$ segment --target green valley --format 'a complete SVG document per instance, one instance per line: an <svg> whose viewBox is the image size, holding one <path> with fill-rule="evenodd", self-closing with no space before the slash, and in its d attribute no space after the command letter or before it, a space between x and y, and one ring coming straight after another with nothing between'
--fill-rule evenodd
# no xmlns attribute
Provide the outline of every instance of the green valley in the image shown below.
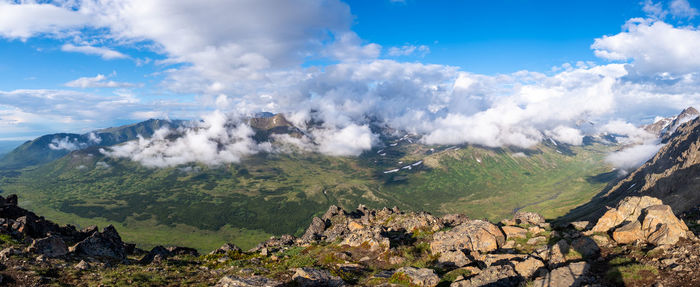
<svg viewBox="0 0 700 287"><path fill-rule="evenodd" d="M394 139L386 148L369 151L358 157L332 157L314 153L263 153L248 157L239 163L213 167L195 164L166 168L148 168L130 160L104 157L95 146L76 151L48 163L1 174L0 187L6 194L17 193L24 199L22 204L54 221L81 226L115 224L126 240L148 249L155 242L196 247L202 250L211 250L227 240L248 249L269 236L287 233L300 235L309 223L312 216L321 214L333 203L350 210L360 204L378 208L395 205L402 209L427 211L435 214L464 213L470 216L499 220L519 209L535 211L554 218L589 200L615 177L603 162L603 157L613 147L597 143L574 147L541 144L531 150L491 149L473 146L428 146Z"/></svg>

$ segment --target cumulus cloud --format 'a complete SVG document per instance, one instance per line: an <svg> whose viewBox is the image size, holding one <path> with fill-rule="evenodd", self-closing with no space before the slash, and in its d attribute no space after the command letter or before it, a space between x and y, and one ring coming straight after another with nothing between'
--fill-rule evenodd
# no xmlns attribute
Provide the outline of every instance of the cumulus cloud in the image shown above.
<svg viewBox="0 0 700 287"><path fill-rule="evenodd" d="M68 87L81 88L124 88L135 87L136 85L131 83L123 82L118 82L110 80L107 80L107 77L99 73L96 77L82 77L75 80L70 81L64 84L64 85Z"/></svg>
<svg viewBox="0 0 700 287"><path fill-rule="evenodd" d="M65 5L29 3L51 12L46 23L10 25L0 16L0 37L25 38L44 33L74 33L76 37L64 38L64 49L96 54L106 59L128 56L104 47L134 46L149 49L163 57L155 60L165 78L163 85L176 92L197 94L195 105L206 112L215 106L227 112L210 117L190 129L161 131L151 139L142 139L105 152L113 156L131 158L152 166L170 166L195 161L217 164L237 161L247 155L269 150L268 145L250 140L251 130L235 114L252 114L259 111L283 112L294 124L308 132L309 138L277 138L302 149L337 155L355 155L380 144L370 127L379 125L422 135L424 144L470 143L493 147L509 145L528 148L549 137L568 144L581 144L583 136L604 132L616 134L631 144L651 144L635 126L650 116L674 114L689 105L700 104L698 72L700 68L700 38L697 26L676 26L663 21L666 16L693 18L693 9L684 1L675 1L666 6L647 1L643 9L652 16L628 21L621 33L596 39L591 47L598 57L615 62L603 65L587 62L565 63L548 74L525 71L496 75L473 74L452 66L411 63L382 59L382 55L394 57L427 53L429 47L409 45L389 48L383 55L381 45L365 41L351 29L353 17L347 4L338 0L216 1L104 1L88 0ZM22 90L0 93L0 104L10 108L0 111L0 123L13 121L27 115L38 116L45 111L71 122L127 114L133 117L179 116L151 108L155 105L178 111L186 109L194 104L163 101L154 104L141 102L135 95L117 92L107 97L67 91ZM99 76L72 81L66 85L73 87L114 87L122 84ZM29 9L33 7L2 2L14 9ZM62 19L65 13L79 17L73 22ZM308 66L316 60L333 63L320 66Z"/></svg>
<svg viewBox="0 0 700 287"><path fill-rule="evenodd" d="M72 44L64 44L61 48L62 51L69 52L76 52L91 55L96 55L106 60L121 59L128 58L128 56L117 51L108 48L91 46L90 45L76 46Z"/></svg>
<svg viewBox="0 0 700 287"><path fill-rule="evenodd" d="M66 137L58 139L56 138L52 139L52 140L48 145L49 148L53 150L65 150L72 151L81 149L86 147L88 145L87 144L79 142L80 141L76 138L71 139L67 135Z"/></svg>
<svg viewBox="0 0 700 287"><path fill-rule="evenodd" d="M400 47L393 47L389 48L387 55L395 57L400 56L407 56L411 55L415 53L419 56L424 56L430 52L429 46L423 45L416 46L414 45L404 45Z"/></svg>
<svg viewBox="0 0 700 287"><path fill-rule="evenodd" d="M678 18L687 18L691 19L698 15L698 10L690 6L689 2L686 0L674 0L670 3L669 7L671 15Z"/></svg>
<svg viewBox="0 0 700 287"><path fill-rule="evenodd" d="M656 154L663 145L664 144L652 143L635 145L610 154L606 157L606 161L623 171L637 168Z"/></svg>
<svg viewBox="0 0 700 287"><path fill-rule="evenodd" d="M634 69L646 74L655 74L670 73L676 75L696 72L700 67L700 31L695 27L690 26L684 27L675 27L665 22L638 18L627 21L624 32L611 36L606 36L596 39L592 46L596 56L609 60L615 60L632 61Z"/></svg>
<svg viewBox="0 0 700 287"><path fill-rule="evenodd" d="M0 3L0 36L12 39L18 38L24 40L37 34L42 33L49 33L56 34L71 29L78 28L89 22L89 17L78 12L72 10L64 5L40 4L33 1L22 2L22 5L17 5L11 1L3 0Z"/></svg>
<svg viewBox="0 0 700 287"><path fill-rule="evenodd" d="M236 117L230 117L221 112L217 111L205 117L193 127L184 127L177 130L172 130L168 128L163 128L155 132L153 136L148 139L141 137L137 140L107 149L101 149L101 152L109 156L128 158L150 167L170 167L195 162L199 162L211 165L239 162L242 157L264 151L271 151L270 143L257 143L252 139L253 131L247 124L240 122L235 122Z"/></svg>

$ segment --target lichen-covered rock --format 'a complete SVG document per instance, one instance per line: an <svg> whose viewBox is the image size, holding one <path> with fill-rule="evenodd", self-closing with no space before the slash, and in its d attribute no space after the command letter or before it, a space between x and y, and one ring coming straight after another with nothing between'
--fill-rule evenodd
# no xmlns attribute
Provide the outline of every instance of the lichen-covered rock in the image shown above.
<svg viewBox="0 0 700 287"><path fill-rule="evenodd" d="M544 263L536 258L532 257L528 257L524 260L520 261L516 261L513 263L515 271L519 274L524 278L530 278L534 275L540 270L544 268Z"/></svg>
<svg viewBox="0 0 700 287"><path fill-rule="evenodd" d="M355 247L365 247L373 251L384 251L390 248L390 239L381 235L381 230L375 228L373 229L364 229L353 232L346 235L340 244Z"/></svg>
<svg viewBox="0 0 700 287"><path fill-rule="evenodd" d="M574 287L581 286L588 278L586 275L591 266L585 262L577 262L557 268L548 273L546 276L538 278L533 281L532 286L539 287Z"/></svg>
<svg viewBox="0 0 700 287"><path fill-rule="evenodd" d="M505 237L498 227L488 222L480 220L473 220L459 225L448 231L444 231L435 233L430 244L432 253L435 254L451 251L472 250L470 251L486 252L495 250L505 243Z"/></svg>
<svg viewBox="0 0 700 287"><path fill-rule="evenodd" d="M566 262L566 255L568 254L570 246L566 241L562 239L553 245L547 248L546 257L549 264L551 266L557 265Z"/></svg>
<svg viewBox="0 0 700 287"><path fill-rule="evenodd" d="M157 255L158 256L159 256L161 261L162 260L166 259L171 256L172 256L172 253L168 250L162 246L157 246L153 248L152 249L152 250L139 261L139 263L144 264L149 264L153 262Z"/></svg>
<svg viewBox="0 0 700 287"><path fill-rule="evenodd" d="M596 241L588 237L580 237L573 240L570 245L570 248L580 253L583 257L588 258L597 258L600 254L600 248L596 242Z"/></svg>
<svg viewBox="0 0 700 287"><path fill-rule="evenodd" d="M686 238L688 228L683 221L679 220L673 213L670 206L666 205L656 205L645 208L643 214L644 218L641 227L644 234L647 240L647 242L655 245L674 244L681 238Z"/></svg>
<svg viewBox="0 0 700 287"><path fill-rule="evenodd" d="M225 254L229 252L241 252L242 250L237 246L231 243L226 243L219 247L219 248L212 251L208 254Z"/></svg>
<svg viewBox="0 0 700 287"><path fill-rule="evenodd" d="M528 231L522 228L514 226L502 226L501 228L506 236L506 239L509 240L517 238L525 238L527 237L527 233Z"/></svg>
<svg viewBox="0 0 700 287"><path fill-rule="evenodd" d="M241 277L231 276L223 276L217 283L214 287L275 287L284 285L280 282L260 276L254 276L245 278Z"/></svg>
<svg viewBox="0 0 700 287"><path fill-rule="evenodd" d="M513 217L513 221L514 220L516 224L524 224L537 225L545 223L545 220L543 216L539 214L532 212L517 211Z"/></svg>
<svg viewBox="0 0 700 287"><path fill-rule="evenodd" d="M637 241L643 241L645 238L644 234L641 228L641 224L639 221L635 220L615 229L612 234L612 238L616 242L620 244L626 244L633 243Z"/></svg>
<svg viewBox="0 0 700 287"><path fill-rule="evenodd" d="M626 221L631 222L638 219L641 214L643 209L650 206L663 204L660 199L647 196L637 197L631 196L623 199L617 206L618 207L609 210L600 218L592 229L593 232L606 232L618 226Z"/></svg>
<svg viewBox="0 0 700 287"><path fill-rule="evenodd" d="M103 229L103 232L97 232L80 242L70 248L70 251L81 256L85 256L109 258L118 260L122 260L126 259L125 246L115 228L111 224Z"/></svg>
<svg viewBox="0 0 700 287"><path fill-rule="evenodd" d="M326 226L326 222L320 218L314 216L311 223L305 232L301 239L305 241L313 241L320 240L324 231Z"/></svg>
<svg viewBox="0 0 700 287"><path fill-rule="evenodd" d="M307 267L302 268L295 268L295 273L292 277L293 281L299 286L306 287L330 287L345 286L344 281L340 277L332 275L329 271Z"/></svg>
<svg viewBox="0 0 700 287"><path fill-rule="evenodd" d="M456 281L449 286L454 287L466 287L489 286L498 287L517 286L523 281L521 276L517 274L513 266L509 265L494 265L483 270L478 274L470 278Z"/></svg>
<svg viewBox="0 0 700 287"><path fill-rule="evenodd" d="M41 254L47 257L57 257L65 255L68 253L68 247L63 240L59 237L51 235L45 238L33 240L31 244L27 249L28 252L32 252L37 254Z"/></svg>
<svg viewBox="0 0 700 287"><path fill-rule="evenodd" d="M439 259L438 257L438 262L444 267L453 268L465 266L473 262L466 256L464 252L460 251L447 251L442 253L441 253Z"/></svg>
<svg viewBox="0 0 700 287"><path fill-rule="evenodd" d="M411 284L419 286L435 286L439 283L440 279L439 278L432 269L423 268L407 267L403 267L396 270L395 275L400 274L404 275L409 278Z"/></svg>

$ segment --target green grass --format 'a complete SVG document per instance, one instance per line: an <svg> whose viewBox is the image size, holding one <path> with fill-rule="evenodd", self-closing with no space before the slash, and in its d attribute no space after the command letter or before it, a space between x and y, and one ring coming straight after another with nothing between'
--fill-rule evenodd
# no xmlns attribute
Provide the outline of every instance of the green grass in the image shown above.
<svg viewBox="0 0 700 287"><path fill-rule="evenodd" d="M641 264L630 264L624 265L616 266L610 269L606 274L606 278L618 284L631 285L635 283L633 282L646 280L654 277L658 275L658 271L654 266Z"/></svg>

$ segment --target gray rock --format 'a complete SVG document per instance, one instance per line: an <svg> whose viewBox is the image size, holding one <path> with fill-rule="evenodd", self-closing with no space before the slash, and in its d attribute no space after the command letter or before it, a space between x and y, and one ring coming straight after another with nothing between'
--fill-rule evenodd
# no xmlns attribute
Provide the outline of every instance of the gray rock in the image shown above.
<svg viewBox="0 0 700 287"><path fill-rule="evenodd" d="M139 261L139 263L144 264L149 264L155 261L154 260L157 256L161 257L156 261L160 261L166 259L171 256L172 256L172 253L168 250L162 246L156 246L146 255Z"/></svg>
<svg viewBox="0 0 700 287"><path fill-rule="evenodd" d="M292 277L292 280L296 282L299 286L306 287L330 287L345 286L344 282L341 278L337 276L333 276L329 271L307 267L302 268L295 268L295 273Z"/></svg>
<svg viewBox="0 0 700 287"><path fill-rule="evenodd" d="M587 281L588 277L585 275L591 267L585 262L578 262L576 263L572 263L567 266L560 267L553 270L544 277L541 277L534 280L532 286L537 287L575 287L580 286Z"/></svg>
<svg viewBox="0 0 700 287"><path fill-rule="evenodd" d="M453 282L450 286L453 287L470 287L485 286L496 287L517 286L523 281L521 276L519 276L511 265L494 265L483 270L478 274L468 279L465 279Z"/></svg>
<svg viewBox="0 0 700 287"><path fill-rule="evenodd" d="M309 226L304 234L301 238L302 240L307 241L314 241L322 239L323 232L325 231L326 225L325 221L317 217L313 217L311 224Z"/></svg>
<svg viewBox="0 0 700 287"><path fill-rule="evenodd" d="M527 212L519 211L513 216L513 220L514 220L516 224L524 224L537 225L545 223L545 220L543 216L539 214L532 212Z"/></svg>
<svg viewBox="0 0 700 287"><path fill-rule="evenodd" d="M596 241L588 237L581 237L572 241L570 248L580 253L586 258L597 258L600 254L600 249Z"/></svg>
<svg viewBox="0 0 700 287"><path fill-rule="evenodd" d="M219 247L219 248L212 251L208 254L226 254L231 251L234 251L241 252L241 249L237 246L231 243L226 243Z"/></svg>
<svg viewBox="0 0 700 287"><path fill-rule="evenodd" d="M40 239L33 240L32 244L27 248L27 252L32 252L37 254L41 254L47 257L57 257L65 255L68 253L68 247L65 243L60 237L54 236L48 236L48 237Z"/></svg>
<svg viewBox="0 0 700 287"><path fill-rule="evenodd" d="M254 276L245 278L232 276L223 276L218 282L215 286L218 287L271 287L282 286L282 283L274 280L259 276Z"/></svg>
<svg viewBox="0 0 700 287"><path fill-rule="evenodd" d="M86 260L82 260L77 264L76 263L75 268L79 270L87 270L91 268L90 264L85 261Z"/></svg>
<svg viewBox="0 0 700 287"><path fill-rule="evenodd" d="M396 273L405 275L409 278L411 283L415 285L422 286L435 286L439 283L440 279L439 278L432 269L423 268L407 267L403 267L396 270Z"/></svg>
<svg viewBox="0 0 700 287"><path fill-rule="evenodd" d="M126 260L126 255L125 246L115 228L111 225L104 228L103 232L98 232L94 233L87 238L70 248L70 251L81 256L100 257L121 260Z"/></svg>

